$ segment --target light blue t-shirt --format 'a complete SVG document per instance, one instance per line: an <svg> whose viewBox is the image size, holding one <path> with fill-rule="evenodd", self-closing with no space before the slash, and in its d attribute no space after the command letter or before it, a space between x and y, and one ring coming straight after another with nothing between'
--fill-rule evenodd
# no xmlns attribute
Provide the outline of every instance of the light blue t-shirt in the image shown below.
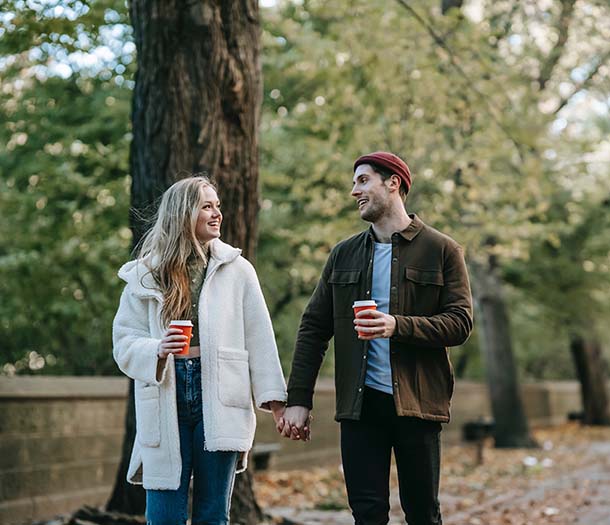
<svg viewBox="0 0 610 525"><path fill-rule="evenodd" d="M388 338L378 338L369 341L368 361L364 385L389 394L393 394L390 358L390 346ZM376 243L375 241L372 284L372 299L376 302L378 311L389 313L389 305L391 274L392 243Z"/></svg>

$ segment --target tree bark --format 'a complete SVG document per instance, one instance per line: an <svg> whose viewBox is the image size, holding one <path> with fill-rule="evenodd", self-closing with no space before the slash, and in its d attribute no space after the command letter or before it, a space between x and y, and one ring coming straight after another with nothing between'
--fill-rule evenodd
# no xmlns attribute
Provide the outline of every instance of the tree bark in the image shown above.
<svg viewBox="0 0 610 525"><path fill-rule="evenodd" d="M214 178L229 216L223 224L223 237L243 250L247 257L252 258L255 253L258 203L258 128L262 90L259 53L260 47L260 32L258 6L255 0L234 1L132 0L130 10L138 56L138 67L132 108L133 138L131 147L132 197L134 209L146 218L151 206L170 184L192 172L204 172ZM133 226L141 231L143 224L134 217Z"/></svg>
<svg viewBox="0 0 610 525"><path fill-rule="evenodd" d="M603 360L600 341L589 339L576 335L571 335L570 347L576 370L581 386L581 391L583 407L583 424L590 425L610 425L610 418L606 380L606 364Z"/></svg>
<svg viewBox="0 0 610 525"><path fill-rule="evenodd" d="M513 353L509 316L503 292L503 285L492 264L488 265L475 265L473 284L476 306L478 310L480 343L486 368L486 374L490 395L492 412L495 424L494 431L495 446L499 448L535 446L535 442L530 435L518 383L518 378Z"/></svg>
<svg viewBox="0 0 610 525"><path fill-rule="evenodd" d="M222 229L223 240L242 249L245 256L254 260L259 203L258 182L258 129L262 91L260 60L260 30L258 6L256 0L195 0L132 0L129 6L137 51L138 63L132 108L133 139L130 154L132 182L132 209L130 219L135 246L149 226L160 196L174 182L191 174L204 172L213 178L223 204L225 218ZM130 394L121 464L112 497L107 505L109 509L126 513L142 514L145 506L144 491L125 482L126 470L135 436L133 398ZM263 516L252 491L252 477L248 474L237 476L231 520L236 523L257 524Z"/></svg>

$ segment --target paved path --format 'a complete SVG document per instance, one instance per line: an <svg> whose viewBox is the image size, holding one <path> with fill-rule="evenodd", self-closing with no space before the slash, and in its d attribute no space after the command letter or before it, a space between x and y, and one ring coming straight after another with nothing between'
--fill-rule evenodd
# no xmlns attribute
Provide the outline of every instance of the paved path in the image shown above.
<svg viewBox="0 0 610 525"><path fill-rule="evenodd" d="M582 466L559 477L537 482L533 480L523 488L500 494L480 504L461 509L451 494L441 494L444 512L444 525L539 525L546 524L573 525L610 525L610 443L598 442L590 445L582 459ZM288 507L269 509L276 523L312 525L352 525L353 521L349 511L296 510ZM391 516L390 525L405 523L397 496L393 490L391 502Z"/></svg>

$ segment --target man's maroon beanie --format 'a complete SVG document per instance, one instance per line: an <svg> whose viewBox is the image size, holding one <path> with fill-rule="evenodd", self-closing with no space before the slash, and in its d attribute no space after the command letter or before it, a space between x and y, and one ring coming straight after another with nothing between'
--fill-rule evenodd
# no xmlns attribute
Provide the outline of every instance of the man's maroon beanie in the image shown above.
<svg viewBox="0 0 610 525"><path fill-rule="evenodd" d="M368 154L362 156L357 159L354 164L354 172L358 166L364 164L370 164L386 170L393 174L399 175L408 192L411 185L411 174L408 166L400 157L388 152L379 151Z"/></svg>

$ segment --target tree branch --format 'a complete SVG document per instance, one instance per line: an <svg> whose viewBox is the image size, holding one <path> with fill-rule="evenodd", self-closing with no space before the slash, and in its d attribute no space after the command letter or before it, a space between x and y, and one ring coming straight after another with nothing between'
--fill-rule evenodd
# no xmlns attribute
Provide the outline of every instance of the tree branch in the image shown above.
<svg viewBox="0 0 610 525"><path fill-rule="evenodd" d="M556 114L563 109L574 96L582 90L586 88L598 74L600 69L610 58L610 50L603 55L599 58L595 66L590 71L585 79L576 85L576 86L569 95L561 99L561 101L553 112L553 114Z"/></svg>
<svg viewBox="0 0 610 525"><path fill-rule="evenodd" d="M561 0L562 7L561 12L556 29L558 32L558 39L555 45L550 52L545 63L542 65L538 79L538 84L541 91L545 89L545 87L562 55L569 35L569 28L573 13L576 0Z"/></svg>

